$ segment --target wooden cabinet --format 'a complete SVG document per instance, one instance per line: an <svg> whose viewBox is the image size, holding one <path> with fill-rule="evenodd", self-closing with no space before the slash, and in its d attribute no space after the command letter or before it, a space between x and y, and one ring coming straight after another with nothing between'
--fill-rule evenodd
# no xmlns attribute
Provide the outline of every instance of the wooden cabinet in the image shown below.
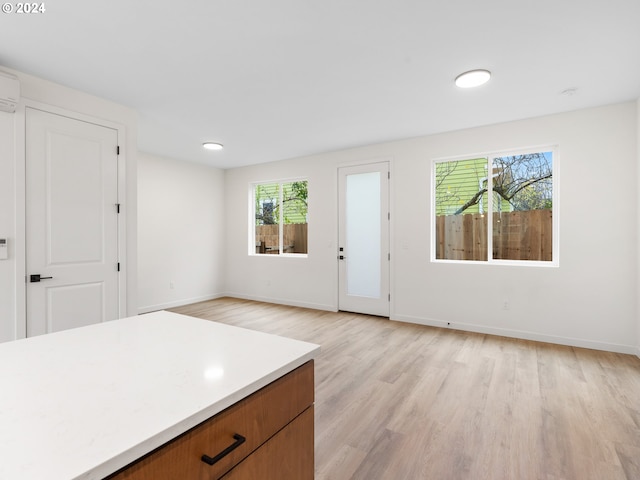
<svg viewBox="0 0 640 480"><path fill-rule="evenodd" d="M263 480L311 480L314 476L314 409L314 381L313 360L305 364L180 436L139 460L110 476L110 480L246 480L259 478ZM217 460L211 465L204 462L203 455Z"/></svg>

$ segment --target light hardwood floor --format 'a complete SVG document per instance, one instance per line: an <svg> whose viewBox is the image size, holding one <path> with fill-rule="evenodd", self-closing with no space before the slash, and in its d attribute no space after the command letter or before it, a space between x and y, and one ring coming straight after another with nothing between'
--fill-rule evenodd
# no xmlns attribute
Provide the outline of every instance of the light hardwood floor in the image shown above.
<svg viewBox="0 0 640 480"><path fill-rule="evenodd" d="M323 350L316 360L316 413L315 424L317 480L398 480L501 479L590 480L640 479L640 359L633 356L394 322L382 318L346 313L335 313L227 298L172 309L176 312L320 344Z"/></svg>

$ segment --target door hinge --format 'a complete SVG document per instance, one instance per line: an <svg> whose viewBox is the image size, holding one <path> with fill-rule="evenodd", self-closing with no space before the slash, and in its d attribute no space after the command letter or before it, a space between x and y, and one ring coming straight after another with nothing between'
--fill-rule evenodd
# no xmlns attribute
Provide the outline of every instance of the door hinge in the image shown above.
<svg viewBox="0 0 640 480"><path fill-rule="evenodd" d="M388 253L388 259L390 262L390 253Z"/></svg>
<svg viewBox="0 0 640 480"><path fill-rule="evenodd" d="M120 272L120 262L118 262L117 265L117 271Z"/></svg>
<svg viewBox="0 0 640 480"><path fill-rule="evenodd" d="M391 297L390 296L390 292L388 295L388 300L389 302Z"/></svg>
<svg viewBox="0 0 640 480"><path fill-rule="evenodd" d="M118 215L120 212L120 204L118 203L116 203L116 208Z"/></svg>
<svg viewBox="0 0 640 480"><path fill-rule="evenodd" d="M118 145L116 148L116 154L119 155L120 155L120 148Z"/></svg>
<svg viewBox="0 0 640 480"><path fill-rule="evenodd" d="M388 212L388 220L390 220L390 212Z"/></svg>
<svg viewBox="0 0 640 480"><path fill-rule="evenodd" d="M390 172L388 172L388 179L390 179Z"/></svg>

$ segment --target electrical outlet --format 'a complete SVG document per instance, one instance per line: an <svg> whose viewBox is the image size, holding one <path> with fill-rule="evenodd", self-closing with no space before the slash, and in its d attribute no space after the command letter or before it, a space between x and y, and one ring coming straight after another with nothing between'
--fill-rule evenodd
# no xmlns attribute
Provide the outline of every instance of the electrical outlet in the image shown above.
<svg viewBox="0 0 640 480"><path fill-rule="evenodd" d="M509 310L510 308L510 304L508 300L504 300L503 302L502 309L505 310Z"/></svg>
<svg viewBox="0 0 640 480"><path fill-rule="evenodd" d="M174 282L172 281L169 282L169 287L170 289L174 289Z"/></svg>

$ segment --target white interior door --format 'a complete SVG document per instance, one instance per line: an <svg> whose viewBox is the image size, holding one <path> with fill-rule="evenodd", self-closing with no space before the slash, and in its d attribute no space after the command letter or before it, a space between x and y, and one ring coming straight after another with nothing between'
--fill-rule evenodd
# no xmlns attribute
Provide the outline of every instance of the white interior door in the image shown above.
<svg viewBox="0 0 640 480"><path fill-rule="evenodd" d="M387 162L339 168L339 309L342 310L388 317L390 312L389 287L389 166Z"/></svg>
<svg viewBox="0 0 640 480"><path fill-rule="evenodd" d="M26 114L26 207L27 337L105 321L118 318L118 224L117 217L118 189L117 130L75 119L27 107Z"/></svg>

